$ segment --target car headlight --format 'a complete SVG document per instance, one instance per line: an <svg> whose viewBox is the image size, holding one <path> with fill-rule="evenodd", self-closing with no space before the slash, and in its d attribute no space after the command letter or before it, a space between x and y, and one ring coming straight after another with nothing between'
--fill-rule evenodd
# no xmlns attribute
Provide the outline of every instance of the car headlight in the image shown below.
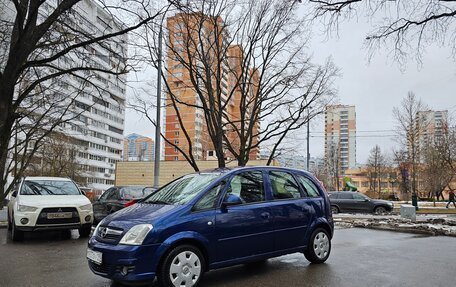
<svg viewBox="0 0 456 287"><path fill-rule="evenodd" d="M79 207L81 210L88 211L92 211L92 204L86 204L88 205L84 205Z"/></svg>
<svg viewBox="0 0 456 287"><path fill-rule="evenodd" d="M35 207L23 205L18 205L17 208L18 211L21 212L34 212L38 209Z"/></svg>
<svg viewBox="0 0 456 287"><path fill-rule="evenodd" d="M121 244L130 245L141 245L143 241L149 232L149 231L153 229L153 226L150 224L140 224L133 227L124 235L119 243Z"/></svg>

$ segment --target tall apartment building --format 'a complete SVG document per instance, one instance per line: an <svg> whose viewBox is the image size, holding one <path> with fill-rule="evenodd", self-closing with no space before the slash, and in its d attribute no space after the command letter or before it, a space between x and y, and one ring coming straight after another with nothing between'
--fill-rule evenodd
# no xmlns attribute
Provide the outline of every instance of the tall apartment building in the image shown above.
<svg viewBox="0 0 456 287"><path fill-rule="evenodd" d="M428 144L432 144L432 142L437 141L443 137L448 131L448 110L439 111L435 111L429 110L427 111L422 111L418 112L417 119L417 126L419 130L418 137L418 141L417 145L421 155L421 150L426 148Z"/></svg>
<svg viewBox="0 0 456 287"><path fill-rule="evenodd" d="M331 155L337 157L339 165L339 174L343 175L345 171L350 168L354 168L356 165L356 117L355 106L345 105L331 105L326 108L325 115L325 157L327 158Z"/></svg>
<svg viewBox="0 0 456 287"><path fill-rule="evenodd" d="M182 128L175 109L171 104L171 98L167 95L165 132L166 138L184 150L188 151L188 142L183 132L184 127L192 141L194 158L198 160L216 160L215 152L208 132L203 110L194 106L201 106L201 100L192 86L189 70L184 67L181 61L189 61L185 52L181 54L184 60L177 59L173 51L169 49L167 59L168 74L167 79L171 92L178 97L180 102L184 102L187 104L177 104L182 120ZM234 77L242 72L240 62L242 58L242 51L240 46L235 45L228 48L228 57L221 62L222 75L219 80L222 91L221 99L224 103L229 102L225 111L231 122L236 122L240 115L239 104L241 98L240 90L235 90L230 99L228 95L233 89ZM169 44L176 50L196 50L202 45L209 45L203 41L197 40L191 43L191 47L183 47L184 38L199 39L197 32L185 28L188 26L197 25L200 15L195 13L190 14L180 13L167 19L167 28L169 32ZM214 22L223 23L221 17L204 22L202 31L208 35L218 35L221 45L228 47L228 35L224 33L214 33ZM165 142L165 160L185 160L178 149ZM227 124L226 132L232 145L236 147L237 138ZM259 159L259 148L251 151L249 159ZM259 121L254 126L254 133L259 131ZM252 81L257 81L257 74L252 74ZM226 151L225 158L231 158L230 152ZM251 83L253 97L255 83ZM258 142L258 137L254 137L253 142ZM225 124L229 121L224 117ZM218 64L214 60L214 65ZM201 63L192 63L197 65Z"/></svg>
<svg viewBox="0 0 456 287"><path fill-rule="evenodd" d="M153 147L155 147L154 142L151 138L142 136L134 133L125 137L123 141L124 142L123 159L125 161L153 161L155 152Z"/></svg>
<svg viewBox="0 0 456 287"><path fill-rule="evenodd" d="M115 163L122 159L124 121L125 117L126 75L115 76L110 74L93 71L74 72L74 75L66 74L58 78L54 78L45 92L61 98L67 98L69 105L72 98L75 99L67 114L71 117L78 116L69 122L60 125L56 131L63 133L71 137L73 142L78 148L77 159L84 171L78 184L100 189L106 189L114 184L115 174ZM70 53L58 59L58 66L63 69L71 68L76 63L83 61L93 67L109 70L124 67L127 53L127 36L123 35L115 38L106 43L109 47L98 45L90 45L85 48L85 53L75 54ZM113 19L114 18L93 0L81 0L67 13L65 21L70 27L87 35L100 35L120 30L121 25ZM41 4L39 17L50 15L59 1L47 1ZM94 85L88 84L86 79L91 81ZM12 14L15 9L10 9Z"/></svg>

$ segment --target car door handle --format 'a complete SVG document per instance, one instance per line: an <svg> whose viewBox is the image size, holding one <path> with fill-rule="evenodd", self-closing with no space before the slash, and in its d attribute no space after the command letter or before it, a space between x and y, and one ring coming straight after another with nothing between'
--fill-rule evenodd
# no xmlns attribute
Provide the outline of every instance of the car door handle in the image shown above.
<svg viewBox="0 0 456 287"><path fill-rule="evenodd" d="M264 213L261 213L261 218L264 219L268 219L270 217L270 213L266 212L262 212Z"/></svg>

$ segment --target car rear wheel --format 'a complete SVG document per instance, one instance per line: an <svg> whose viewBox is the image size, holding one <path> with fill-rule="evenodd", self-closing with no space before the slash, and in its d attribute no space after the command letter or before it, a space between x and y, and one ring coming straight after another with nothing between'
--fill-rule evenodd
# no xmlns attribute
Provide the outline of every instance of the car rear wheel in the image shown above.
<svg viewBox="0 0 456 287"><path fill-rule="evenodd" d="M331 248L331 241L328 233L325 229L321 228L317 228L312 234L310 238L309 243L305 252L304 253L306 259L312 263L322 263L326 261L330 254Z"/></svg>
<svg viewBox="0 0 456 287"><path fill-rule="evenodd" d="M18 230L16 226L14 221L14 217L13 216L12 223L12 227L11 234L12 240L16 242L18 241L22 241L24 236L24 232L20 230Z"/></svg>
<svg viewBox="0 0 456 287"><path fill-rule="evenodd" d="M196 286L200 281L204 272L205 261L199 249L191 245L182 245L176 247L170 251L164 260L157 277L159 284L164 287L172 286L177 287L182 286L189 287Z"/></svg>
<svg viewBox="0 0 456 287"><path fill-rule="evenodd" d="M387 212L387 209L386 208L382 206L379 206L374 209L374 213L379 214L383 214Z"/></svg>
<svg viewBox="0 0 456 287"><path fill-rule="evenodd" d="M336 214L339 213L339 208L336 206L331 206L331 208L332 214Z"/></svg>

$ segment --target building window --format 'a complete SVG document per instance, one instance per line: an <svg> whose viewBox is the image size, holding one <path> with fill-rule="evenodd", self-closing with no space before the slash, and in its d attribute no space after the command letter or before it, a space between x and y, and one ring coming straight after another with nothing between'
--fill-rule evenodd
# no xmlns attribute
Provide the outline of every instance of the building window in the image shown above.
<svg viewBox="0 0 456 287"><path fill-rule="evenodd" d="M178 161L178 156L175 156L174 159L174 161Z"/></svg>
<svg viewBox="0 0 456 287"><path fill-rule="evenodd" d="M179 131L177 131L173 134L176 136L179 136Z"/></svg>

